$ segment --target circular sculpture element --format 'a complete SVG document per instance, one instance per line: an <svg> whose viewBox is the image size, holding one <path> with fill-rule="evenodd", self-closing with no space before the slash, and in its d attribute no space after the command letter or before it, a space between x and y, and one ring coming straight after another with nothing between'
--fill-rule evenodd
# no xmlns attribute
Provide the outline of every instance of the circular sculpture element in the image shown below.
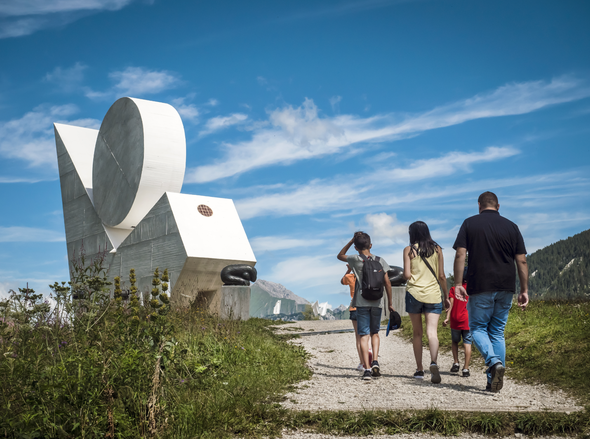
<svg viewBox="0 0 590 439"><path fill-rule="evenodd" d="M249 286L251 282L255 282L257 278L257 270L253 267L249 265L243 264L236 264L232 265L229 265L222 269L221 273L221 278L225 286L226 285L236 285Z"/></svg>
<svg viewBox="0 0 590 439"><path fill-rule="evenodd" d="M178 113L171 105L150 101L125 97L116 101L107 112L100 128L94 153L92 182L93 186L93 203L98 214L104 224L111 227L130 228L137 225L166 191L180 192L184 176L186 160L186 145L183 125Z"/></svg>
<svg viewBox="0 0 590 439"><path fill-rule="evenodd" d="M213 211L209 206L202 204L197 207L198 212L202 215L207 217L211 217L213 215Z"/></svg>
<svg viewBox="0 0 590 439"><path fill-rule="evenodd" d="M387 273L390 280L391 286L401 286L405 284L406 280L403 275L403 270L401 267L395 266L390 266L390 270Z"/></svg>

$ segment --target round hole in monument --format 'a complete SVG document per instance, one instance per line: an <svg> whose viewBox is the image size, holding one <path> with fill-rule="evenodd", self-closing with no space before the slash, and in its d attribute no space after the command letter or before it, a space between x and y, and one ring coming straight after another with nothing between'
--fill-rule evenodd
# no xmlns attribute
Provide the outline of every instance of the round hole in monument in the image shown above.
<svg viewBox="0 0 590 439"><path fill-rule="evenodd" d="M213 215L213 211L209 206L202 204L198 206L198 212L204 216L209 217L210 217Z"/></svg>

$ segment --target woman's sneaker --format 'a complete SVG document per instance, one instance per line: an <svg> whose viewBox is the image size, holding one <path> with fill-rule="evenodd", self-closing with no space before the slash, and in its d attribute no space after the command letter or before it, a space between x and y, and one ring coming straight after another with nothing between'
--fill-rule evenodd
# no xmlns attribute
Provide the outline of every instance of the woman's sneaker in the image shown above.
<svg viewBox="0 0 590 439"><path fill-rule="evenodd" d="M359 364L356 369L356 370L360 372L364 372L365 369L362 363L359 363Z"/></svg>
<svg viewBox="0 0 590 439"><path fill-rule="evenodd" d="M362 377L363 380L371 380L372 378L372 374L370 369L366 369Z"/></svg>
<svg viewBox="0 0 590 439"><path fill-rule="evenodd" d="M468 377L470 376L470 372L469 369L463 369L462 372L462 376L464 377Z"/></svg>
<svg viewBox="0 0 590 439"><path fill-rule="evenodd" d="M439 366L435 363L433 361L430 366L431 378L431 382L435 384L437 384L441 382L441 378L439 370Z"/></svg>
<svg viewBox="0 0 590 439"><path fill-rule="evenodd" d="M420 380L424 379L424 371L422 371L416 370L416 371L413 376L416 379L420 379Z"/></svg>
<svg viewBox="0 0 590 439"><path fill-rule="evenodd" d="M459 363L454 363L450 371L451 373L455 373L459 372L460 368L460 367Z"/></svg>

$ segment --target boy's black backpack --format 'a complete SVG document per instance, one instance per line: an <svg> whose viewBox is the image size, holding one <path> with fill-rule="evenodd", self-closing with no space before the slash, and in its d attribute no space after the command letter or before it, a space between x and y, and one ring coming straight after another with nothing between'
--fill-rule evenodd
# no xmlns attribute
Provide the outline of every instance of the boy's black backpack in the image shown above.
<svg viewBox="0 0 590 439"><path fill-rule="evenodd" d="M384 273L379 257L375 256L374 259L368 258L364 255L360 255L364 262L362 272L362 277L361 294L364 299L373 301L381 299L383 297Z"/></svg>

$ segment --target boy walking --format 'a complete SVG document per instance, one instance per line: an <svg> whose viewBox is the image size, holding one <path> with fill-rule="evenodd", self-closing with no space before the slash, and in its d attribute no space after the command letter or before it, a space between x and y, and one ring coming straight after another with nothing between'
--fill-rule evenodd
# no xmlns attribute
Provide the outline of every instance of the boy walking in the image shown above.
<svg viewBox="0 0 590 439"><path fill-rule="evenodd" d="M465 352L465 360L462 372L462 377L470 377L469 367L471 356L472 337L469 326L469 320L467 308L467 303L456 299L454 285L449 292L449 298L450 306L447 312L446 318L443 322L443 326L447 326L450 318L451 335L452 343L452 351L454 362L450 372L455 373L459 372L460 368L458 353L458 345L462 338ZM466 275L464 275L463 288L467 289ZM464 269L466 273L467 268Z"/></svg>
<svg viewBox="0 0 590 439"><path fill-rule="evenodd" d="M361 379L370 380L381 375L379 367L378 358L380 341L379 337L380 323L382 313L383 293L384 288L387 295L389 311L393 313L391 285L387 274L389 267L385 260L369 253L372 246L369 234L360 231L355 233L353 237L342 249L337 256L338 259L348 263L356 277L355 290L351 305L357 309L357 325L362 356L364 365L370 364L371 368L366 368ZM367 273L365 267L372 267L371 279L376 278L379 282L379 291L370 291L365 278L363 272ZM358 255L345 255L353 243ZM373 362L369 364L369 340L371 341L373 352Z"/></svg>

